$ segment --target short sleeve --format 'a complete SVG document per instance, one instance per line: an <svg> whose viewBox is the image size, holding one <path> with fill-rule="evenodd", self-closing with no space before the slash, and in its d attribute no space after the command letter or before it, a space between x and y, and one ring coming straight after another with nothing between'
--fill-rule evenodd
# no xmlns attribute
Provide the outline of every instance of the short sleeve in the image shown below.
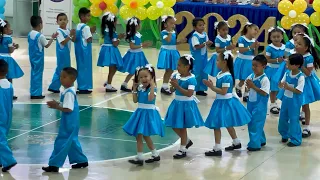
<svg viewBox="0 0 320 180"><path fill-rule="evenodd" d="M309 55L311 56L309 56L306 58L305 59L305 63L307 67L307 68L311 67L315 67L314 66L313 62L314 64L314 60L313 56Z"/></svg>
<svg viewBox="0 0 320 180"><path fill-rule="evenodd" d="M92 37L91 30L90 32L90 27L89 26L85 26L82 31L83 38L86 40Z"/></svg>
<svg viewBox="0 0 320 180"><path fill-rule="evenodd" d="M60 44L61 43L65 40L65 38L63 34L60 30L57 31L58 35L57 40Z"/></svg>
<svg viewBox="0 0 320 180"><path fill-rule="evenodd" d="M244 40L241 36L238 40L238 46L242 48L244 47Z"/></svg>
<svg viewBox="0 0 320 180"><path fill-rule="evenodd" d="M304 88L305 82L305 76L301 75L300 76L298 80L298 84L296 88L298 90L302 93Z"/></svg>
<svg viewBox="0 0 320 180"><path fill-rule="evenodd" d="M113 34L113 37L112 41L114 42L118 40L118 35L115 31Z"/></svg>
<svg viewBox="0 0 320 180"><path fill-rule="evenodd" d="M266 51L266 56L267 56L271 57L272 53L272 48L269 46L267 46Z"/></svg>
<svg viewBox="0 0 320 180"><path fill-rule="evenodd" d="M269 79L265 76L261 81L260 84L261 82L261 88L260 89L266 93L269 94L270 90L270 83Z"/></svg>
<svg viewBox="0 0 320 180"><path fill-rule="evenodd" d="M197 45L200 45L199 39L195 36L193 36L191 40L192 46L193 47Z"/></svg>
<svg viewBox="0 0 320 180"><path fill-rule="evenodd" d="M157 93L157 88L154 88L154 94L156 97ZM150 90L148 94L149 96L150 94Z"/></svg>
<svg viewBox="0 0 320 180"><path fill-rule="evenodd" d="M252 74L251 73L246 79L246 80L251 79L253 78L251 78Z"/></svg>
<svg viewBox="0 0 320 180"><path fill-rule="evenodd" d="M48 43L48 42L43 34L41 34L39 38L40 45L41 44L44 48Z"/></svg>
<svg viewBox="0 0 320 180"><path fill-rule="evenodd" d="M69 109L73 111L74 107L75 96L71 92L67 92L64 96L63 104L63 108L65 108Z"/></svg>
<svg viewBox="0 0 320 180"><path fill-rule="evenodd" d="M206 38L206 42L209 41L209 38L207 34L205 32Z"/></svg>
<svg viewBox="0 0 320 180"><path fill-rule="evenodd" d="M286 72L282 78L281 81L281 83L286 82L286 77L288 72Z"/></svg>
<svg viewBox="0 0 320 180"><path fill-rule="evenodd" d="M13 46L13 42L11 37L9 37L5 39L3 43L4 46L11 47Z"/></svg>
<svg viewBox="0 0 320 180"><path fill-rule="evenodd" d="M188 84L189 82L188 86L188 90L195 90L195 88L197 84L197 83L195 78L191 78L189 79L188 80Z"/></svg>
<svg viewBox="0 0 320 180"><path fill-rule="evenodd" d="M137 43L135 42L140 42L140 38L135 35L133 39L134 40L130 42Z"/></svg>
<svg viewBox="0 0 320 180"><path fill-rule="evenodd" d="M221 47L221 42L217 37L215 40L215 47Z"/></svg>
<svg viewBox="0 0 320 180"><path fill-rule="evenodd" d="M291 43L289 40L285 45L285 50L288 54L292 48L291 47Z"/></svg>
<svg viewBox="0 0 320 180"><path fill-rule="evenodd" d="M233 86L233 80L231 75L228 75L223 77L222 87L229 87Z"/></svg>
<svg viewBox="0 0 320 180"><path fill-rule="evenodd" d="M161 34L162 39L166 39L168 36L168 32L166 32L162 31Z"/></svg>

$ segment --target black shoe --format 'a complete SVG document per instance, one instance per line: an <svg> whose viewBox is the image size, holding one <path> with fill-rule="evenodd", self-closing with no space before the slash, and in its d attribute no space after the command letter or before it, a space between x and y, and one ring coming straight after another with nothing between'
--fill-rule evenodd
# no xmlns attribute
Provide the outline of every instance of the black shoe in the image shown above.
<svg viewBox="0 0 320 180"><path fill-rule="evenodd" d="M303 129L302 136L302 138L307 138L311 136L311 134L310 130L306 129Z"/></svg>
<svg viewBox="0 0 320 180"><path fill-rule="evenodd" d="M58 90L49 89L47 90L53 93L60 93L60 91Z"/></svg>
<svg viewBox="0 0 320 180"><path fill-rule="evenodd" d="M13 96L13 100L17 100L19 98L17 96Z"/></svg>
<svg viewBox="0 0 320 180"><path fill-rule="evenodd" d="M190 148L193 144L194 143L190 140L189 140L186 146L186 149Z"/></svg>
<svg viewBox="0 0 320 180"><path fill-rule="evenodd" d="M305 125L306 123L305 119L302 119L301 121L302 125Z"/></svg>
<svg viewBox="0 0 320 180"><path fill-rule="evenodd" d="M270 113L277 115L279 114L280 110L281 109L277 107L273 107L270 109Z"/></svg>
<svg viewBox="0 0 320 180"><path fill-rule="evenodd" d="M288 141L288 139L286 139L282 138L281 142L283 143L287 143Z"/></svg>
<svg viewBox="0 0 320 180"><path fill-rule="evenodd" d="M232 144L231 146L225 148L225 151L232 151L237 149L241 149L242 148L241 143L237 145Z"/></svg>
<svg viewBox="0 0 320 180"><path fill-rule="evenodd" d="M267 146L266 145L266 143L261 143L261 147Z"/></svg>
<svg viewBox="0 0 320 180"><path fill-rule="evenodd" d="M113 86L111 89L106 88L105 91L108 92L117 92L117 88L116 90Z"/></svg>
<svg viewBox="0 0 320 180"><path fill-rule="evenodd" d="M127 88L126 86L121 85L121 89L120 87L121 91L128 92L132 92L132 90Z"/></svg>
<svg viewBox="0 0 320 180"><path fill-rule="evenodd" d="M236 94L239 95L237 96L241 98L242 97L242 93L241 89L237 89L236 87Z"/></svg>
<svg viewBox="0 0 320 180"><path fill-rule="evenodd" d="M255 148L247 147L247 150L250 151L260 151L262 149L260 148Z"/></svg>
<svg viewBox="0 0 320 180"><path fill-rule="evenodd" d="M222 151L221 150L217 151L213 149L213 150L205 152L205 156L216 156L221 157L222 155Z"/></svg>
<svg viewBox="0 0 320 180"><path fill-rule="evenodd" d="M291 142L290 142L286 145L289 147L296 147L298 145L296 145Z"/></svg>
<svg viewBox="0 0 320 180"><path fill-rule="evenodd" d="M196 95L201 96L207 96L207 93L203 91L198 91L197 90Z"/></svg>
<svg viewBox="0 0 320 180"><path fill-rule="evenodd" d="M186 157L186 152L182 152L184 151L179 150L177 154L173 155L173 158L176 159L181 159L185 157Z"/></svg>
<svg viewBox="0 0 320 180"><path fill-rule="evenodd" d="M59 172L59 167L51 166L47 166L49 167L42 167L42 170L46 172Z"/></svg>
<svg viewBox="0 0 320 180"><path fill-rule="evenodd" d="M46 97L44 96L31 96L31 99L44 99Z"/></svg>
<svg viewBox="0 0 320 180"><path fill-rule="evenodd" d="M161 93L167 95L172 95L172 91L171 93L170 89L167 89L161 88Z"/></svg>
<svg viewBox="0 0 320 180"><path fill-rule="evenodd" d="M243 98L243 102L248 102L249 97L248 96L244 96Z"/></svg>
<svg viewBox="0 0 320 180"><path fill-rule="evenodd" d="M74 165L72 165L72 169L77 169L84 168L88 167L88 162L83 162L85 163L78 163Z"/></svg>
<svg viewBox="0 0 320 180"><path fill-rule="evenodd" d="M93 92L89 90L79 90L78 89L77 94L91 94Z"/></svg>
<svg viewBox="0 0 320 180"><path fill-rule="evenodd" d="M9 166L5 167L2 168L2 172L7 172L8 171L13 167L17 165L17 163L15 163Z"/></svg>
<svg viewBox="0 0 320 180"><path fill-rule="evenodd" d="M145 160L145 163L151 163L160 161L160 156L158 155L157 157L153 156L149 159Z"/></svg>
<svg viewBox="0 0 320 180"><path fill-rule="evenodd" d="M140 166L143 166L143 160L131 159L133 160L128 160L129 163Z"/></svg>

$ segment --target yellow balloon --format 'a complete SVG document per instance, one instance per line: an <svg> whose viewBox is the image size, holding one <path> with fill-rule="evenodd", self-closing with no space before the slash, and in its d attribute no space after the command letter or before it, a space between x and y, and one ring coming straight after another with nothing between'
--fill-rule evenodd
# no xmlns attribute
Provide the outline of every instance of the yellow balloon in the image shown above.
<svg viewBox="0 0 320 180"><path fill-rule="evenodd" d="M287 16L284 16L281 20L281 25L284 29L288 29L287 30L291 28L292 23L290 23L291 19L290 21L291 18Z"/></svg>
<svg viewBox="0 0 320 180"><path fill-rule="evenodd" d="M314 10L317 12L320 12L320 0L315 0L312 5Z"/></svg>
<svg viewBox="0 0 320 180"><path fill-rule="evenodd" d="M135 16L141 20L143 20L147 18L147 14L146 11L147 11L145 7L138 7L136 11Z"/></svg>
<svg viewBox="0 0 320 180"><path fill-rule="evenodd" d="M297 13L302 13L306 10L307 6L307 4L305 0L295 0L293 4L293 9L296 10Z"/></svg>
<svg viewBox="0 0 320 180"><path fill-rule="evenodd" d="M310 19L311 23L315 26L320 26L320 12L314 12L310 17Z"/></svg>
<svg viewBox="0 0 320 180"><path fill-rule="evenodd" d="M309 16L307 14L303 13L302 13L298 15L296 19L296 22L301 24L304 23L309 24L310 22Z"/></svg>
<svg viewBox="0 0 320 180"><path fill-rule="evenodd" d="M143 6L149 3L149 0L137 0L138 4L139 7Z"/></svg>
<svg viewBox="0 0 320 180"><path fill-rule="evenodd" d="M280 13L286 16L288 15L290 10L293 10L293 6L291 2L287 0L283 0L285 1L281 1L278 5L278 9Z"/></svg>
<svg viewBox="0 0 320 180"><path fill-rule="evenodd" d="M150 0L150 2L152 6L156 6L157 2L162 0Z"/></svg>
<svg viewBox="0 0 320 180"><path fill-rule="evenodd" d="M162 10L161 15L169 15L174 16L175 14L174 10L170 7L164 7Z"/></svg>
<svg viewBox="0 0 320 180"><path fill-rule="evenodd" d="M94 4L90 6L90 11L92 12L90 12L92 16L97 17L98 17L102 14L102 10L97 6Z"/></svg>
<svg viewBox="0 0 320 180"><path fill-rule="evenodd" d="M108 11L114 14L117 14L118 13L118 9L116 5L114 4L108 4L107 7L108 8L104 11L107 12Z"/></svg>
<svg viewBox="0 0 320 180"><path fill-rule="evenodd" d="M155 20L159 18L161 14L161 10L160 12L158 8L154 6L150 6L147 10L147 15L150 20Z"/></svg>
<svg viewBox="0 0 320 180"><path fill-rule="evenodd" d="M165 7L171 7L175 5L176 1L177 0L162 0L164 4Z"/></svg>
<svg viewBox="0 0 320 180"><path fill-rule="evenodd" d="M116 0L103 0L106 4L111 5L109 4L114 4L118 1Z"/></svg>
<svg viewBox="0 0 320 180"><path fill-rule="evenodd" d="M120 12L119 13L122 18L126 20L127 19L133 17L134 14L133 14L131 9L126 5L125 5L120 8Z"/></svg>
<svg viewBox="0 0 320 180"><path fill-rule="evenodd" d="M131 0L121 0L123 4L128 5L130 4Z"/></svg>
<svg viewBox="0 0 320 180"><path fill-rule="evenodd" d="M89 1L93 4L97 4L101 2L101 0L91 0Z"/></svg>

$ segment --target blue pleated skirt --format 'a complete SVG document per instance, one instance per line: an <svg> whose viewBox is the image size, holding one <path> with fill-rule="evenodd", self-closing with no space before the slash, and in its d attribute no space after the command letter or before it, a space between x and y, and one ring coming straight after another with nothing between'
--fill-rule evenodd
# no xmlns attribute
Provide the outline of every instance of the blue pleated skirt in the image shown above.
<svg viewBox="0 0 320 180"><path fill-rule="evenodd" d="M305 78L305 84L303 94L303 100L302 105L309 104L320 100L320 83L319 79L315 73L316 72L311 72L313 73L309 76Z"/></svg>
<svg viewBox="0 0 320 180"><path fill-rule="evenodd" d="M239 58L236 58L234 65L234 69L235 79L244 80L246 80L249 75L253 73L252 68L252 60L243 59L238 57Z"/></svg>
<svg viewBox="0 0 320 180"><path fill-rule="evenodd" d="M108 66L116 66L117 68L118 69L122 67L123 65L123 60L121 56L121 54L118 48L114 46L106 46L102 45L100 51L99 56L97 64L97 66L103 67Z"/></svg>
<svg viewBox="0 0 320 180"><path fill-rule="evenodd" d="M218 55L217 57L217 53L213 53L212 56L206 65L205 69L204 67L204 72L209 75L213 77L216 77L220 70L219 69L216 64L216 62Z"/></svg>
<svg viewBox="0 0 320 180"><path fill-rule="evenodd" d="M8 55L9 56L4 55L0 55L0 59L2 59L8 63L8 72L6 77L9 79L16 79L21 77L25 74L24 73L18 64L12 57Z"/></svg>
<svg viewBox="0 0 320 180"><path fill-rule="evenodd" d="M279 91L279 89L278 85L281 80L281 78L279 82L276 82L272 80L275 74L277 73L278 69L279 68L274 68L267 66L265 70L265 74L266 74L270 82L270 91Z"/></svg>
<svg viewBox="0 0 320 180"><path fill-rule="evenodd" d="M135 74L136 68L139 67L144 66L148 64L148 62L143 52L131 52L130 50L124 55L123 60L123 67L119 69L119 71L124 73L126 72L130 74Z"/></svg>
<svg viewBox="0 0 320 180"><path fill-rule="evenodd" d="M270 82L279 83L282 79L284 75L287 70L286 66L286 62L284 60L280 65L280 66L277 70L275 74L273 75L271 80L270 81Z"/></svg>
<svg viewBox="0 0 320 180"><path fill-rule="evenodd" d="M177 68L178 63L180 56L179 52L176 50L170 50L162 48L161 47L160 52L158 58L157 68L160 69L167 69L176 70Z"/></svg>

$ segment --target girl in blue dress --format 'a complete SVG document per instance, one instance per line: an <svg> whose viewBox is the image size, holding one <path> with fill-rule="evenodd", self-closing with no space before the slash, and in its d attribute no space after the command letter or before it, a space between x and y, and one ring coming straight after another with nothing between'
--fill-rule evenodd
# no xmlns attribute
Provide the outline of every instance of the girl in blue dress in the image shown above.
<svg viewBox="0 0 320 180"><path fill-rule="evenodd" d="M269 44L266 49L266 53L265 54L268 61L268 65L265 70L265 72L268 77L269 81L271 81L272 81L272 82L270 86L270 102L271 100L270 108L270 112L273 114L279 114L280 109L276 101L276 96L278 92L278 83L271 80L273 79L273 75L277 72L280 65L284 60L285 52L285 46L283 43L283 33L285 33L285 31L281 28L276 27L272 27L267 31L269 32L268 37L268 42Z"/></svg>
<svg viewBox="0 0 320 180"><path fill-rule="evenodd" d="M123 67L118 70L124 73L127 72L129 73L125 79L121 86L121 90L127 92L131 92L131 88L128 88L128 83L129 81L134 75L137 67L144 66L148 64L148 62L142 50L142 48L144 48L148 47L152 45L152 42L148 41L142 43L141 39L142 35L137 31L140 29L140 21L137 17L132 17L132 18L128 20L126 27L126 41L130 44L130 48L124 56L123 59Z"/></svg>
<svg viewBox="0 0 320 180"><path fill-rule="evenodd" d="M9 69L7 76L6 76L8 80L12 83L12 79L16 79L21 77L25 74L24 73L16 61L11 57L11 53L15 52L13 51L19 48L19 45L14 43L13 43L11 35L12 33L12 31L10 27L10 24L5 20L0 19L0 59L2 59L6 61L8 63ZM15 100L18 98L15 96L13 96L13 100Z"/></svg>
<svg viewBox="0 0 320 180"><path fill-rule="evenodd" d="M156 90L155 71L151 65L147 65L147 66L137 69L134 80L133 89L133 102L138 104L138 108L132 115L123 128L126 133L131 136L135 136L137 141L137 155L136 159L129 160L130 163L138 165L143 165L143 139L144 139L152 153L152 157L144 162L148 163L152 163L160 160L160 156L153 143L150 136L155 135L164 136L164 129L163 122L159 113L158 109L155 105L157 88Z"/></svg>
<svg viewBox="0 0 320 180"><path fill-rule="evenodd" d="M168 95L171 95L172 93L170 90L168 83L173 71L177 69L177 66L180 55L176 47L177 44L182 43L187 41L177 41L177 35L174 30L175 30L175 18L172 16L163 16L162 19L162 30L161 34L162 40L162 44L158 58L158 62L157 67L159 69L165 69L165 73L163 77L163 84L161 89L161 93Z"/></svg>
<svg viewBox="0 0 320 180"><path fill-rule="evenodd" d="M236 85L236 92L239 97L242 97L242 87L244 84L244 82L248 76L252 73L252 61L254 57L258 54L259 42L254 38L256 37L258 32L258 28L257 25L247 22L242 31L242 35L238 40L239 53L238 56L235 61L234 66L234 73L235 79L239 79L240 80L239 84ZM245 91L243 98L243 102L247 102L248 97L248 93L246 92Z"/></svg>
<svg viewBox="0 0 320 180"><path fill-rule="evenodd" d="M215 41L215 43L216 53L213 53L204 70L204 72L211 76L216 77L220 70L217 68L216 64L217 54L222 53L229 50L233 50L236 47L232 42L231 36L228 34L229 28L229 27L228 23L224 21L220 21L215 23L215 28L217 32L216 34L217 34Z"/></svg>
<svg viewBox="0 0 320 180"><path fill-rule="evenodd" d="M106 13L105 13L102 19L101 26L101 33L104 39L104 43L101 47L97 64L97 66L103 67L108 66L109 68L108 80L107 81L104 85L106 88L105 92L116 92L117 90L111 85L112 81L113 78L117 70L123 66L123 62L122 57L118 48L119 43L120 39L124 38L124 34L120 34L119 37L116 31L116 29L117 19L114 14L108 12Z"/></svg>
<svg viewBox="0 0 320 180"><path fill-rule="evenodd" d="M211 151L205 152L205 156L222 156L221 139L221 128L226 127L233 141L232 145L224 149L227 151L231 151L241 148L241 143L236 134L234 127L242 126L247 124L251 121L251 116L245 107L241 103L236 95L233 95L233 90L235 79L234 80L233 63L233 59L231 51L226 51L226 52L219 54L216 62L217 66L221 70L216 77L217 78L216 87L211 80L203 80L206 85L213 91L217 93L215 102L214 101L209 114L205 122L205 126L210 129L214 129L215 145Z"/></svg>
<svg viewBox="0 0 320 180"><path fill-rule="evenodd" d="M191 55L184 55L179 59L178 66L178 73L173 74L171 81L171 92L175 91L175 98L170 105L167 112L165 119L165 125L172 128L175 132L181 139L180 148L177 154L172 157L175 159L180 159L186 157L188 148L194 144L188 137L187 132L187 128L197 127L203 126L203 120L197 105L198 101L194 95L195 88L197 84L197 81L195 77L191 72L193 67L193 63L194 59Z"/></svg>
<svg viewBox="0 0 320 180"><path fill-rule="evenodd" d="M193 68L193 72L196 78L197 82L196 89L195 87L196 95L205 96L208 94L204 92L207 90L207 87L203 84L202 80L204 79L208 79L208 74L207 74L202 70L206 67L207 61L207 47L210 47L213 43L214 42L210 41L205 31L205 26L204 28L205 23L203 19L197 18L195 18L192 23L195 31L190 39L190 49L191 53L194 58L195 59Z"/></svg>

